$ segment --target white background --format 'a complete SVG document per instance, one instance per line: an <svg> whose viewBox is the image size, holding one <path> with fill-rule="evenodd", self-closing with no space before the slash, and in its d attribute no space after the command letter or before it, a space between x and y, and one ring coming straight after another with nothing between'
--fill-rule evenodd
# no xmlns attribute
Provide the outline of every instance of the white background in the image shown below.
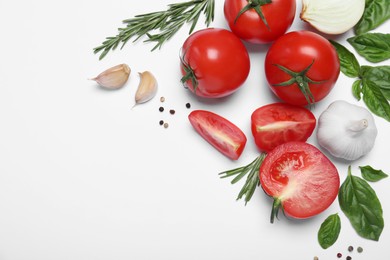
<svg viewBox="0 0 390 260"><path fill-rule="evenodd" d="M341 211L337 202L319 216L306 220L292 220L281 215L280 220L273 224L268 223L272 201L259 188L246 207L242 201L234 201L242 183L232 186L228 180L219 178L219 172L249 163L258 155L250 130L250 115L256 108L277 100L267 87L263 69L264 57L268 46L247 45L251 60L251 70L248 79L239 91L227 98L211 101L197 99L180 85L179 49L188 35L188 27L183 29L159 51L149 52L153 45L140 42L127 44L123 50L110 53L101 61L91 51L107 37L115 35L123 20L138 14L165 9L167 4L180 1L159 0L145 1L114 0L110 1L10 1L0 0L0 217L0 260L33 259L41 260L62 259L164 259L168 260L195 259L253 260L258 259L312 259L317 255L322 259L335 259L339 251L346 257L348 245L363 246L363 254L351 253L352 259L389 259L390 233L387 224L390 219L389 178L372 185L381 201L384 213L385 227L379 242L368 241L357 235ZM188 121L187 116L192 109L204 109L213 111L229 119L242 129L249 138L246 148L238 161L231 161L214 149L194 131ZM366 156L352 163L353 174L361 176L357 166L370 165L389 173L388 153L389 141L389 123L378 117L374 117L379 131L374 149ZM124 88L114 91L104 90L88 79L108 68L121 63L127 63L133 72ZM317 231L324 218L338 212L343 223L339 240L330 249L322 250L317 241ZM131 109L139 79L138 72L150 70L157 78L159 85L157 97L150 102ZM364 106L353 98L351 91L352 79L341 75L331 94L312 110L317 117L334 100L341 99ZM223 15L223 0L217 0L213 26L227 28ZM341 181L345 179L349 163L331 158L339 170ZM311 29L298 18L301 5L298 0L297 15L290 30ZM344 40L354 34L350 32L333 38L353 50ZM389 33L390 22L375 30ZM161 118L170 124L166 130L158 124ZM193 105L190 111L184 107L187 101ZM317 146L314 134L308 141ZM168 113L168 109L176 109L175 116ZM163 114L157 110L162 105L166 108ZM167 100L162 104L158 100L163 95ZM202 19L196 29L204 28ZM359 57L360 64L370 64Z"/></svg>

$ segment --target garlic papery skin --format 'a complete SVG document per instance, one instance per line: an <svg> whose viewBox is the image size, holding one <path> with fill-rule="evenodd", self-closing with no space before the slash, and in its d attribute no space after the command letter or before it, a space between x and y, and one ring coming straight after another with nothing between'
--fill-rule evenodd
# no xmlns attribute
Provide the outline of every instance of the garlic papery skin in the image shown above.
<svg viewBox="0 0 390 260"><path fill-rule="evenodd" d="M127 81L131 72L131 71L130 67L126 64L119 64L104 71L94 78L90 79L95 81L101 86L108 89L118 89L124 86L124 85Z"/></svg>
<svg viewBox="0 0 390 260"><path fill-rule="evenodd" d="M147 102L155 96L157 92L157 81L153 74L149 71L145 71L141 73L139 73L140 77L140 82L135 95L135 103L138 104Z"/></svg>
<svg viewBox="0 0 390 260"><path fill-rule="evenodd" d="M371 151L374 145L377 134L377 129L372 114L366 109L362 107L348 103L348 102L339 100L330 104L328 108L321 114L318 120L317 140L319 144L335 157L342 158L346 160L353 161L361 157Z"/></svg>
<svg viewBox="0 0 390 260"><path fill-rule="evenodd" d="M341 34L347 31L356 25L362 16L365 8L365 0L302 0L302 8L300 17L303 21L307 22L321 32L328 34Z"/></svg>

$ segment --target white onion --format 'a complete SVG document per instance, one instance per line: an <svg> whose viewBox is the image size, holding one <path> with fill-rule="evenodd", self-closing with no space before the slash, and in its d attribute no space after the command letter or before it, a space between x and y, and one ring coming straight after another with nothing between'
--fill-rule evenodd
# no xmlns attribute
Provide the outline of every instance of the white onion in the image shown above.
<svg viewBox="0 0 390 260"><path fill-rule="evenodd" d="M347 31L356 25L362 16L365 8L365 0L302 0L302 9L300 17L303 21L307 22L321 32L328 34L341 34Z"/></svg>

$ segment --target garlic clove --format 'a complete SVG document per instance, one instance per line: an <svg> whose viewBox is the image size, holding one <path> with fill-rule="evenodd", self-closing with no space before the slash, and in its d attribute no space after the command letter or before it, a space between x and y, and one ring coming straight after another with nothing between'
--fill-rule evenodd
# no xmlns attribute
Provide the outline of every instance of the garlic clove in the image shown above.
<svg viewBox="0 0 390 260"><path fill-rule="evenodd" d="M365 0L302 0L302 9L300 17L303 21L307 22L321 32L329 34L341 34L347 31L356 25L362 16L365 8Z"/></svg>
<svg viewBox="0 0 390 260"><path fill-rule="evenodd" d="M332 103L320 116L318 120L317 139L319 144L335 157L342 158L346 160L353 161L363 156L372 150L377 134L377 130L373 116L368 110L362 107L348 103L348 102L339 100Z"/></svg>
<svg viewBox="0 0 390 260"><path fill-rule="evenodd" d="M101 86L108 89L118 89L124 86L124 85L127 81L131 72L131 70L127 64L119 64L104 71L94 78L90 79L95 81Z"/></svg>
<svg viewBox="0 0 390 260"><path fill-rule="evenodd" d="M157 91L157 81L153 74L152 73L148 71L143 71L145 72L139 73L140 77L140 82L135 95L135 103L137 104L144 103L150 100L156 95Z"/></svg>

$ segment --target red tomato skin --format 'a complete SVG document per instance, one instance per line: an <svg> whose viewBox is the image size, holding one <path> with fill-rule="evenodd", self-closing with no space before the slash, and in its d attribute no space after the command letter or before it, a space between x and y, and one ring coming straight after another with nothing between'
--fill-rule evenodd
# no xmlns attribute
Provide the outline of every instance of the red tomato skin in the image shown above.
<svg viewBox="0 0 390 260"><path fill-rule="evenodd" d="M257 109L252 113L251 120L251 128L253 137L258 148L262 151L268 152L272 150L277 146L284 143L292 141L300 141L305 142L312 134L316 125L316 119L313 113L309 110L300 106L296 106L284 103L275 103L263 106ZM277 123L280 125L272 127L272 123Z"/></svg>
<svg viewBox="0 0 390 260"><path fill-rule="evenodd" d="M340 64L337 53L328 40L315 33L307 31L295 31L285 34L272 44L265 58L265 70L266 78L273 93L282 100L290 104L303 106L308 104L304 96L301 92L296 83L288 86L272 86L275 84L281 83L291 79L291 76L279 69L275 64L281 65L293 71L298 72L303 70L307 67L315 60L307 75L312 81L324 81L324 83L316 84L309 83L310 89L314 97L316 103L327 96L333 88L338 78L340 70Z"/></svg>
<svg viewBox="0 0 390 260"><path fill-rule="evenodd" d="M302 142L288 142L277 147L268 154L260 167L259 174L260 182L265 193L277 199L281 199L281 203L284 211L287 215L294 218L303 219L317 215L327 209L337 197L340 184L340 179L337 169L331 161L318 149L312 145ZM285 165L289 165L292 173L290 176L288 168L285 175L277 173ZM298 165L291 163L294 156ZM290 162L290 164L285 163Z"/></svg>
<svg viewBox="0 0 390 260"><path fill-rule="evenodd" d="M249 75L250 67L250 62L248 53L245 46L238 37L228 30L216 28L207 28L196 32L189 36L183 45L182 50L183 59L193 70L198 81L198 85L195 92L191 80L187 80L185 84L190 90L198 96L208 98L218 98L228 96L237 90L245 81ZM181 64L181 70L183 77L185 74L183 64Z"/></svg>
<svg viewBox="0 0 390 260"><path fill-rule="evenodd" d="M225 18L232 32L242 39L251 43L260 44L269 43L274 41L289 29L294 19L296 11L296 0L273 0L271 4L266 4L260 7L269 26L270 31L253 8L245 12L234 22L238 14L249 2L245 0L225 0L224 7L224 12Z"/></svg>
<svg viewBox="0 0 390 260"><path fill-rule="evenodd" d="M237 160L242 153L245 147L247 140L245 135L240 128L228 120L212 112L204 110L195 110L190 113L188 117L190 122L196 131L208 142L215 148L223 154L229 158L233 160Z"/></svg>

